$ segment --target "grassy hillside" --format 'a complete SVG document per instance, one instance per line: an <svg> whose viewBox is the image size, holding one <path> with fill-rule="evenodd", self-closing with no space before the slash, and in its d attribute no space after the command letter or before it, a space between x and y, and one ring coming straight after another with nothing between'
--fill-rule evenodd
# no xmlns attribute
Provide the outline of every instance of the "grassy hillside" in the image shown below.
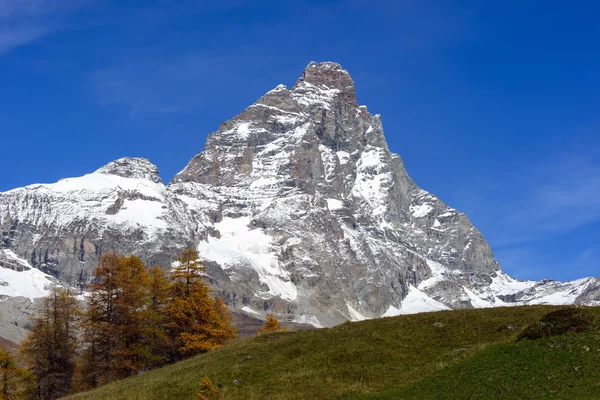
<svg viewBox="0 0 600 400"><path fill-rule="evenodd" d="M597 329L534 340L515 341L521 331L558 307L539 306L508 308L448 311L390 318L345 324L329 329L273 334L242 340L220 349L171 366L108 385L91 392L79 394L69 399L196 399L202 377L208 377L221 387L213 399L423 399L600 398L600 335ZM600 308L589 308L596 327L600 319ZM243 382L236 385L234 380Z"/></svg>

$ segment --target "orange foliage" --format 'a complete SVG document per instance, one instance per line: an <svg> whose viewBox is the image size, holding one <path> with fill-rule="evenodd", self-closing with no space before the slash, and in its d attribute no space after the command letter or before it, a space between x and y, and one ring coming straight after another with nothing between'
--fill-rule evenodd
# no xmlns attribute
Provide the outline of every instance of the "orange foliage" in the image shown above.
<svg viewBox="0 0 600 400"><path fill-rule="evenodd" d="M200 390L197 395L200 400L208 400L210 399L206 396L211 396L217 393L218 391L214 386L211 380L207 377L203 377L201 380L200 385Z"/></svg>
<svg viewBox="0 0 600 400"><path fill-rule="evenodd" d="M220 299L216 302L209 296L210 290L203 280L201 273L205 268L197 261L198 255L196 250L190 249L183 252L178 259L179 264L172 273L173 283L173 298L169 309L170 321L167 325L170 331L171 338L176 342L179 353L183 356L188 356L211 350L219 347L228 340L236 336L235 330L231 325L226 307Z"/></svg>
<svg viewBox="0 0 600 400"><path fill-rule="evenodd" d="M265 324L257 334L276 332L285 332L288 330L285 328L280 326L280 324L278 320L273 314L269 314L267 317Z"/></svg>
<svg viewBox="0 0 600 400"><path fill-rule="evenodd" d="M113 380L123 378L189 356L214 349L236 336L236 332L230 321L227 308L221 299L213 300L209 288L203 279L204 266L199 263L197 251L190 249L185 251L177 258L178 264L169 275L156 266L147 270L141 260L134 256L125 257L114 253L101 256L90 290L82 335L84 344L79 371L79 390L98 386Z"/></svg>

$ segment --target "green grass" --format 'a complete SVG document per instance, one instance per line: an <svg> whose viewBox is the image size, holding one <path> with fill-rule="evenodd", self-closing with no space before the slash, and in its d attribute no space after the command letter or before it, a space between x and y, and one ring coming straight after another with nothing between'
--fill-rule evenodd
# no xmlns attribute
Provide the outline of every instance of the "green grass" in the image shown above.
<svg viewBox="0 0 600 400"><path fill-rule="evenodd" d="M70 397L70 399L196 399L201 377L206 376L221 387L214 399L496 399L563 398L600 399L600 336L597 330L533 340L515 341L520 331L557 307L537 306L492 309L445 311L344 324L330 329L271 334L243 340L183 362ZM589 308L596 322L600 320L600 308ZM243 381L242 385L233 385L234 380Z"/></svg>

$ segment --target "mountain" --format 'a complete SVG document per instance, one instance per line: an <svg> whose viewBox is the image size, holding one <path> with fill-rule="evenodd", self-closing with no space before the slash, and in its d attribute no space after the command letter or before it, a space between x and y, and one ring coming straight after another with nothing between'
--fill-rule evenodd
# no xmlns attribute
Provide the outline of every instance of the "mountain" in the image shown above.
<svg viewBox="0 0 600 400"><path fill-rule="evenodd" d="M90 174L49 184L39 184L0 193L0 226L3 248L27 261L28 265L73 286L85 287L101 252L114 251L137 254L147 263L168 267L179 251L190 246L198 247L212 285L231 308L259 318L271 312L283 320L328 327L346 321L452 308L488 307L523 304L600 304L600 279L588 278L566 283L551 281L517 281L502 272L487 242L464 214L444 204L438 197L418 187L410 178L399 155L391 152L387 146L380 116L371 114L366 107L358 104L353 79L338 63L310 63L291 89L281 84L208 136L205 146L166 187L158 176L158 169L146 159L124 158L112 162Z"/></svg>

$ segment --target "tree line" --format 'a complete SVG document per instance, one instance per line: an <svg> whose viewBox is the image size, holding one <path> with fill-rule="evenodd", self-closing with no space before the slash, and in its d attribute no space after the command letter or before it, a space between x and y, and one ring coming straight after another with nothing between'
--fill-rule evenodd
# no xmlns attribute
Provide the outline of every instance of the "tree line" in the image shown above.
<svg viewBox="0 0 600 400"><path fill-rule="evenodd" d="M204 268L198 261L198 252L190 248L181 253L173 270L167 273L158 267L147 268L138 257L110 253L101 256L88 291L84 296L83 305L69 289L55 288L42 302L30 333L20 347L20 356L27 369L18 368L7 352L0 351L0 399L55 399L76 392L90 389L216 348L237 335L231 323L227 308L221 299L211 297L209 288L203 279Z"/></svg>

